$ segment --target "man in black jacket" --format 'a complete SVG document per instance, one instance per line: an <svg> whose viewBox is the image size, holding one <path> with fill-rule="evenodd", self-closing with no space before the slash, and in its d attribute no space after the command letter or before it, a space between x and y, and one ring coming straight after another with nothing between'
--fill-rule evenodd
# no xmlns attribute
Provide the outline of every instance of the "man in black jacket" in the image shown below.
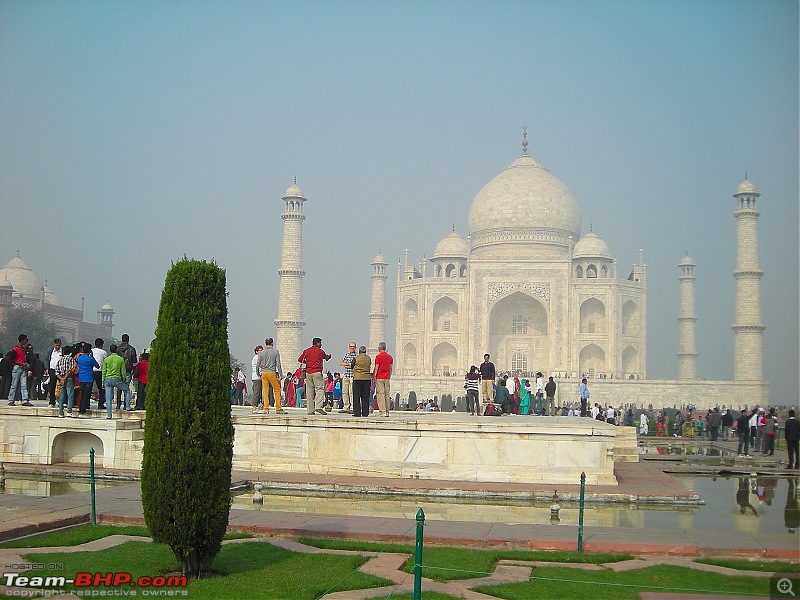
<svg viewBox="0 0 800 600"><path fill-rule="evenodd" d="M738 447L738 457L749 457L749 451L750 431L749 422L750 418L744 410L742 410L740 416L737 420L736 425L738 440L739 440Z"/></svg>
<svg viewBox="0 0 800 600"><path fill-rule="evenodd" d="M791 408L788 412L788 418L784 425L784 436L787 443L789 462L788 469L800 469L800 456L798 451L800 443L800 421L795 416L795 410Z"/></svg>

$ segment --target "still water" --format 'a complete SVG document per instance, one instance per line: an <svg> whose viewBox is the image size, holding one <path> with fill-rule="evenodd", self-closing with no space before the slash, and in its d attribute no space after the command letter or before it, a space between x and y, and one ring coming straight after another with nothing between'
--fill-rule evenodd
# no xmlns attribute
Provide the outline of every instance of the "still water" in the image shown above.
<svg viewBox="0 0 800 600"><path fill-rule="evenodd" d="M86 492L90 490L90 479L78 478L49 478L39 477L32 479L12 478L7 475L4 484L0 489L0 493L9 494L42 497L58 496L75 493ZM96 479L96 489L132 483L129 481L113 481Z"/></svg>
<svg viewBox="0 0 800 600"><path fill-rule="evenodd" d="M794 478L760 477L713 477L674 475L675 479L698 494L705 504L700 506L645 506L605 503L586 503L583 525L609 527L717 530L728 529L745 533L785 533L800 526L800 507L798 503L798 480ZM369 495L356 493L288 492L263 489L263 505L252 503L252 490L233 497L233 508L240 509L414 519L419 508L423 508L428 520L514 523L527 524L550 524L550 502L492 501ZM578 525L578 504L561 502L560 524Z"/></svg>

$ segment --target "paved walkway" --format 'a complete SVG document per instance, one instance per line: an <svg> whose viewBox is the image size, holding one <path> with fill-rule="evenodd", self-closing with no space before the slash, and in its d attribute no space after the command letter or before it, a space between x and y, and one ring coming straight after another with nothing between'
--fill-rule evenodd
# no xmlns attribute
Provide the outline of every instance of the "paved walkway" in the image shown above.
<svg viewBox="0 0 800 600"><path fill-rule="evenodd" d="M660 565L669 565L730 576L742 576L768 578L774 574L760 571L741 571L710 565L695 563L688 559L672 557L660 557L601 564L554 563L542 561L499 560L492 573L478 574L472 578L441 582L422 577L422 589L426 592L436 592L470 600L496 600L496 598L473 590L478 587L528 581L537 567L565 567L580 570L625 572ZM323 553L345 555L360 555L370 559L358 569L364 573L390 581L388 586L327 593L322 597L327 600L364 600L374 598L384 598L398 593L413 593L414 577L401 569L410 556L406 554L324 550L302 544L294 540L275 538L271 539L243 539L226 541L225 544L252 542L268 543L297 553ZM36 548L37 553L58 553L96 551L112 548L128 541L150 542L150 538L122 535L113 535L102 539L71 547ZM7 565L24 563L23 555L29 550L0 549L0 561ZM693 595L657 592L644 592L639 595L644 600L676 600L680 598L697 598ZM0 595L10 595L27 591L22 588L0 587ZM66 599L78 599L74 593L50 597ZM734 599L738 596L703 596L703 598ZM747 596L751 598L767 598Z"/></svg>

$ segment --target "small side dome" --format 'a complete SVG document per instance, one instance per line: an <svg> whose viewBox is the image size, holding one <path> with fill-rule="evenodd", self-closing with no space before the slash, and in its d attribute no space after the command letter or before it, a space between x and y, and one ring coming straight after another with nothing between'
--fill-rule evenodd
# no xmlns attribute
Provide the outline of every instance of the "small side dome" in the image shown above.
<svg viewBox="0 0 800 600"><path fill-rule="evenodd" d="M587 235L580 239L575 246L573 252L573 258L600 258L611 259L612 257L609 249L605 241L591 231Z"/></svg>
<svg viewBox="0 0 800 600"><path fill-rule="evenodd" d="M60 300L57 296L46 284L44 287L44 299L46 303L52 305L61 307L62 305Z"/></svg>
<svg viewBox="0 0 800 600"><path fill-rule="evenodd" d="M737 194L752 194L756 193L756 189L752 182L746 177L744 181L738 186Z"/></svg>
<svg viewBox="0 0 800 600"><path fill-rule="evenodd" d="M469 254L469 243L457 233L453 231L439 242L436 247L434 252L433 259L442 258L467 258Z"/></svg>
<svg viewBox="0 0 800 600"><path fill-rule="evenodd" d="M373 258L372 264L387 264L384 258L380 252L379 253L374 259Z"/></svg>
<svg viewBox="0 0 800 600"><path fill-rule="evenodd" d="M1 282L0 283L0 290L8 290L13 291L13 286L10 281L6 278Z"/></svg>
<svg viewBox="0 0 800 600"><path fill-rule="evenodd" d="M301 188L294 182L286 191L284 197L304 197Z"/></svg>
<svg viewBox="0 0 800 600"><path fill-rule="evenodd" d="M691 257L688 254L682 258L679 264L679 266L696 266L696 265Z"/></svg>
<svg viewBox="0 0 800 600"><path fill-rule="evenodd" d="M107 302L102 306L101 305L100 311L104 311L105 312L109 311L113 311L113 307Z"/></svg>

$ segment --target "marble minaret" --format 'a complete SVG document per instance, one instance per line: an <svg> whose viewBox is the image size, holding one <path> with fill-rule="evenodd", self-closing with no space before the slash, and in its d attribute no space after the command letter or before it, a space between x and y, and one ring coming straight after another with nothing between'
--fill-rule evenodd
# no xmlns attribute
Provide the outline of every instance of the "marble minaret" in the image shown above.
<svg viewBox="0 0 800 600"><path fill-rule="evenodd" d="M275 346L281 353L282 365L285 369L294 365L303 348L302 338L303 328L306 324L303 318L302 293L302 279L305 273L302 267L302 224L306 217L303 212L303 205L306 200L295 180L294 184L288 188L283 199L285 206L281 217L284 223L282 253L279 272L278 315L274 322L276 327Z"/></svg>
<svg viewBox="0 0 800 600"><path fill-rule="evenodd" d="M380 252L374 259L372 263L372 279L371 306L369 316L370 323L368 345L368 354L374 357L378 352L378 344L386 339L386 320L388 316L386 310L386 296L387 264Z"/></svg>
<svg viewBox="0 0 800 600"><path fill-rule="evenodd" d="M680 261L679 267L680 271L679 279L680 283L680 304L678 320L679 324L678 380L697 380L696 324L694 292L695 275L694 270L696 265L688 254Z"/></svg>
<svg viewBox="0 0 800 600"><path fill-rule="evenodd" d="M761 297L760 280L763 274L759 264L759 250L757 224L760 214L756 207L756 201L760 195L746 176L734 197L737 201L737 209L734 214L737 222L737 253L736 268L733 274L736 282L735 303L735 321L732 327L735 341L734 356L734 380L763 380L763 333L765 329L761 317Z"/></svg>

